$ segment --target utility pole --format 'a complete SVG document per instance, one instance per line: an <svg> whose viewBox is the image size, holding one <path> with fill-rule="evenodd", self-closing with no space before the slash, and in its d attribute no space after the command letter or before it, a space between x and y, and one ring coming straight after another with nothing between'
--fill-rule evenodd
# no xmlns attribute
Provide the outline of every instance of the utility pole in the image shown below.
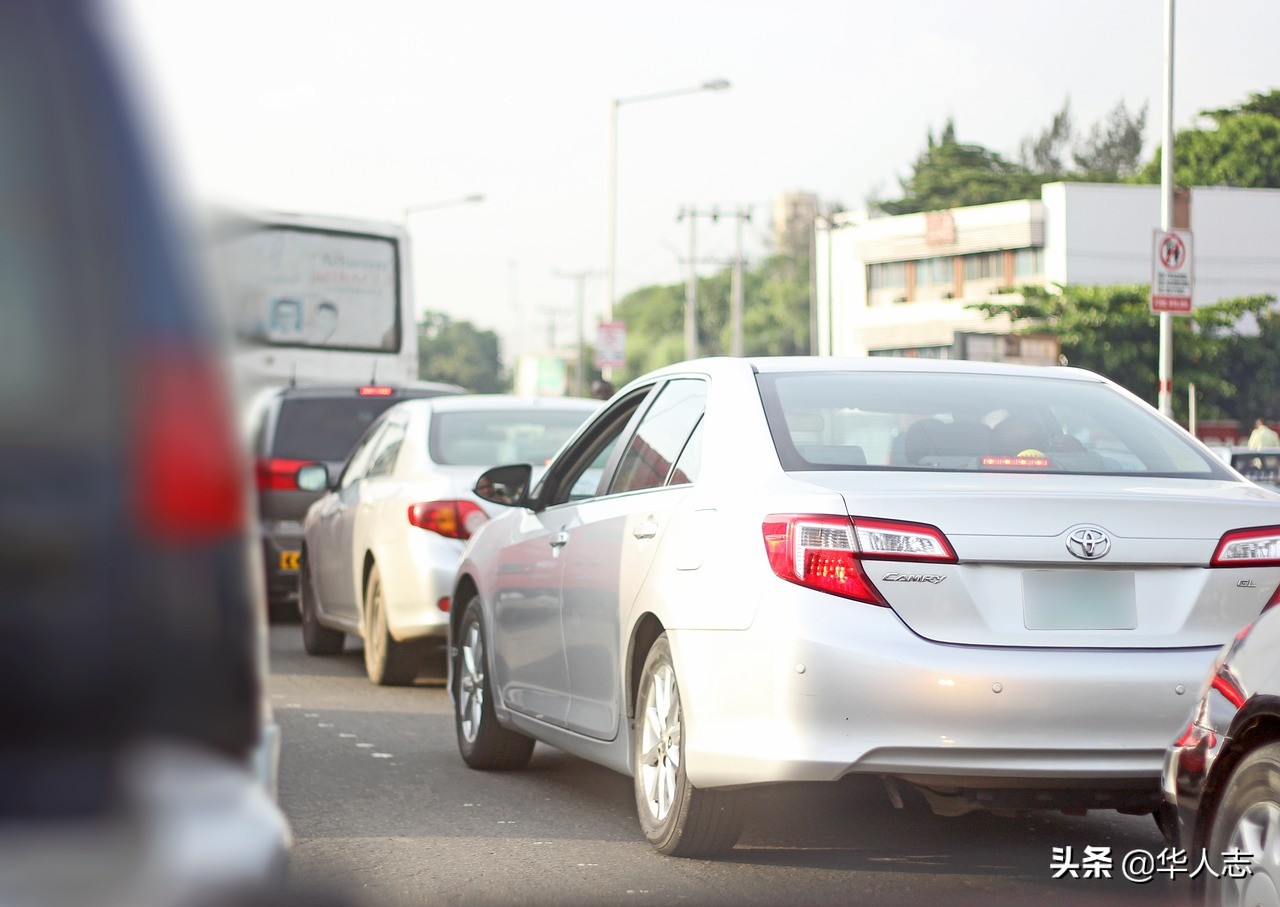
<svg viewBox="0 0 1280 907"><path fill-rule="evenodd" d="M685 324L685 359L693 359L698 357L697 317L696 226L697 218L706 218L715 223L722 217L737 219L737 241L734 262L734 281L731 308L732 342L732 355L742 356L742 320L743 298L742 264L743 260L742 243L742 223L751 219L751 208L736 208L732 211L723 212L716 206L708 210L700 211L695 207L680 209L677 218L678 222L689 219L690 225L688 262L689 266L686 289Z"/></svg>
<svg viewBox="0 0 1280 907"><path fill-rule="evenodd" d="M552 272L553 277L569 279L576 282L577 363L575 381L575 395L581 397L586 396L585 331L585 280L605 276L600 272L585 270L568 272L556 270Z"/></svg>

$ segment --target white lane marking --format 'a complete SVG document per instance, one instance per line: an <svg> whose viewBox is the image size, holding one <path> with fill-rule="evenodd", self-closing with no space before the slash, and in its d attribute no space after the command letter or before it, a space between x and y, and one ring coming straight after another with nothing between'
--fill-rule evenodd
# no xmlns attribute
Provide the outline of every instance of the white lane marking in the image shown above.
<svg viewBox="0 0 1280 907"><path fill-rule="evenodd" d="M385 759L393 758L393 754L380 752L377 752L369 754L374 758Z"/></svg>
<svg viewBox="0 0 1280 907"><path fill-rule="evenodd" d="M351 733L340 733L337 735L341 738L350 739L354 739L358 735Z"/></svg>

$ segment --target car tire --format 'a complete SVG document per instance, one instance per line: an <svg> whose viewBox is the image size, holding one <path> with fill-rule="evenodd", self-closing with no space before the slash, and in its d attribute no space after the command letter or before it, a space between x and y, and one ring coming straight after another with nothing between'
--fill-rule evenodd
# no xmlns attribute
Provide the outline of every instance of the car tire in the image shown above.
<svg viewBox="0 0 1280 907"><path fill-rule="evenodd" d="M344 649L346 634L341 631L332 629L320 624L316 609L316 597L308 561L304 553L301 561L299 583L302 639L305 652L312 656L328 656L340 654Z"/></svg>
<svg viewBox="0 0 1280 907"><path fill-rule="evenodd" d="M398 642L391 637L388 627L385 601L378 567L375 563L371 568L366 582L364 602L365 620L364 659L367 675L373 683L383 686L404 686L412 683L425 665L427 650L426 640Z"/></svg>
<svg viewBox="0 0 1280 907"><path fill-rule="evenodd" d="M709 857L725 853L736 844L745 821L745 809L740 793L695 788L687 779L684 755L685 722L669 643L665 633L657 637L646 658L639 685L632 736L635 796L639 821L648 842L663 854L684 857Z"/></svg>
<svg viewBox="0 0 1280 907"><path fill-rule="evenodd" d="M1265 892L1273 899L1280 886L1280 742L1273 742L1254 750L1244 757L1231 772L1214 815L1209 837L1208 856L1220 878L1208 877L1205 903L1212 905L1242 905L1269 902ZM1232 850L1254 854L1248 870L1252 873L1239 878L1228 878L1224 870L1223 854Z"/></svg>
<svg viewBox="0 0 1280 907"><path fill-rule="evenodd" d="M524 768L530 760L535 743L534 739L499 725L496 717L489 678L487 652L479 599L473 597L464 610L454 651L455 705L455 724L459 751L465 763L472 768L482 770L512 770Z"/></svg>

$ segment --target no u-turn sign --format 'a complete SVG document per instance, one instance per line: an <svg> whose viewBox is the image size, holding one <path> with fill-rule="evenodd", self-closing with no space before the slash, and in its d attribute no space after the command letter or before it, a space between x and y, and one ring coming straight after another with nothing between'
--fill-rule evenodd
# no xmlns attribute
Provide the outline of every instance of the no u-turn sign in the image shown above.
<svg viewBox="0 0 1280 907"><path fill-rule="evenodd" d="M1178 314L1189 314L1192 309L1192 233L1187 230L1155 230L1154 235L1150 305L1152 312L1168 312Z"/></svg>

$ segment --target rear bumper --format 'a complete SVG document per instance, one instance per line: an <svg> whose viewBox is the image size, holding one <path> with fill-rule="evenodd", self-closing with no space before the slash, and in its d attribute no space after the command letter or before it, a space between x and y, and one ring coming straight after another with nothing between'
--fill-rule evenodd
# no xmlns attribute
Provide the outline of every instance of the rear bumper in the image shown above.
<svg viewBox="0 0 1280 907"><path fill-rule="evenodd" d="M1064 788L1141 791L1143 802L1157 803L1162 763L1167 746L1184 724L1200 682L1217 650L1075 650L995 648L936 644L916 636L890 611L790 586L769 591L751 627L744 631L669 630L686 716L686 764L691 782L701 787L729 787L789 781L831 781L853 772L894 776L941 791Z"/></svg>
<svg viewBox="0 0 1280 907"><path fill-rule="evenodd" d="M286 565L295 560L289 555L295 555L301 550L303 539L300 525L297 533L272 531L264 526L262 530L262 547L267 596L269 602L297 602L299 598L299 569Z"/></svg>

